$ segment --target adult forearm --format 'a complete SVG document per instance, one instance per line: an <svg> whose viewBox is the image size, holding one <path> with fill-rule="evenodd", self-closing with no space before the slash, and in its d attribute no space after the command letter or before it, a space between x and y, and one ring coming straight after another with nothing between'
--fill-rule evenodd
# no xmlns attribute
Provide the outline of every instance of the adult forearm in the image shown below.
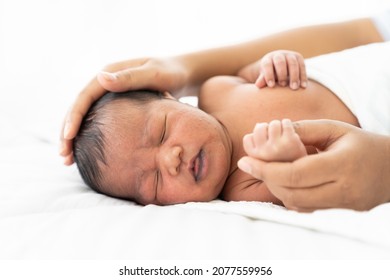
<svg viewBox="0 0 390 280"><path fill-rule="evenodd" d="M189 71L189 84L193 85L197 85L209 78L216 75L234 75L243 67L259 59L270 51L281 49L287 49L296 51L300 53L306 58L322 54L341 50L370 43L382 41L381 37L370 19L360 19L352 21L303 27L302 27L278 33L240 44L219 48L211 49L179 56L178 58L186 67Z"/></svg>

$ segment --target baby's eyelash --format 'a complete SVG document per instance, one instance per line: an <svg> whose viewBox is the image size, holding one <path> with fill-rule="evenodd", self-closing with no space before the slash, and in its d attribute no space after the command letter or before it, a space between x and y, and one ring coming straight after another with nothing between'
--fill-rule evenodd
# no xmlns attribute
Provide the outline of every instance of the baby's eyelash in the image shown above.
<svg viewBox="0 0 390 280"><path fill-rule="evenodd" d="M159 183L160 171L158 170L156 171L155 180L155 200L157 197L157 191Z"/></svg>
<svg viewBox="0 0 390 280"><path fill-rule="evenodd" d="M160 141L161 144L163 142L165 137L166 131L167 116L165 115L164 123L164 127L163 131Z"/></svg>

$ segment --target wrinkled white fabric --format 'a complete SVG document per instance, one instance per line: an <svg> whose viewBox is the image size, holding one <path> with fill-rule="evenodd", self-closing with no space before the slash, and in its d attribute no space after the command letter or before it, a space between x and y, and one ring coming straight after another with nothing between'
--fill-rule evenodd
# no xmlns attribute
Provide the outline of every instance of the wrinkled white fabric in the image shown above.
<svg viewBox="0 0 390 280"><path fill-rule="evenodd" d="M307 72L309 78L323 85L332 91L335 95L339 97L357 118L362 128L369 131L381 134L390 135L390 42L377 43L345 50L340 52L323 55L306 60Z"/></svg>

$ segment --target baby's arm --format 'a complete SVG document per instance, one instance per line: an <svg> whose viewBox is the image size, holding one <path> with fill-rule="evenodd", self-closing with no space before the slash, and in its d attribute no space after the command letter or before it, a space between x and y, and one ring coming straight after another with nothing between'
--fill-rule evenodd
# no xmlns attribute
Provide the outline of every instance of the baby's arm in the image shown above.
<svg viewBox="0 0 390 280"><path fill-rule="evenodd" d="M237 74L249 82L254 83L261 88L268 86L269 87L274 87L277 82L281 86L285 86L289 85L291 89L295 90L300 87L305 88L307 84L307 78L304 60L301 54L293 51L283 50L276 50L278 51L273 51L265 55L259 60L241 69Z"/></svg>

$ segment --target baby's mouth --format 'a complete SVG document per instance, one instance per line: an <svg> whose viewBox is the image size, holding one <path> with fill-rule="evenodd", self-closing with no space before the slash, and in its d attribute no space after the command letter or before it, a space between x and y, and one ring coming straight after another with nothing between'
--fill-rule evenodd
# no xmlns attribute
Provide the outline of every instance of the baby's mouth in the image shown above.
<svg viewBox="0 0 390 280"><path fill-rule="evenodd" d="M194 177L195 182L198 182L201 178L203 168L204 164L204 153L202 149L201 149L197 155L196 155L192 161L191 168L192 173Z"/></svg>

